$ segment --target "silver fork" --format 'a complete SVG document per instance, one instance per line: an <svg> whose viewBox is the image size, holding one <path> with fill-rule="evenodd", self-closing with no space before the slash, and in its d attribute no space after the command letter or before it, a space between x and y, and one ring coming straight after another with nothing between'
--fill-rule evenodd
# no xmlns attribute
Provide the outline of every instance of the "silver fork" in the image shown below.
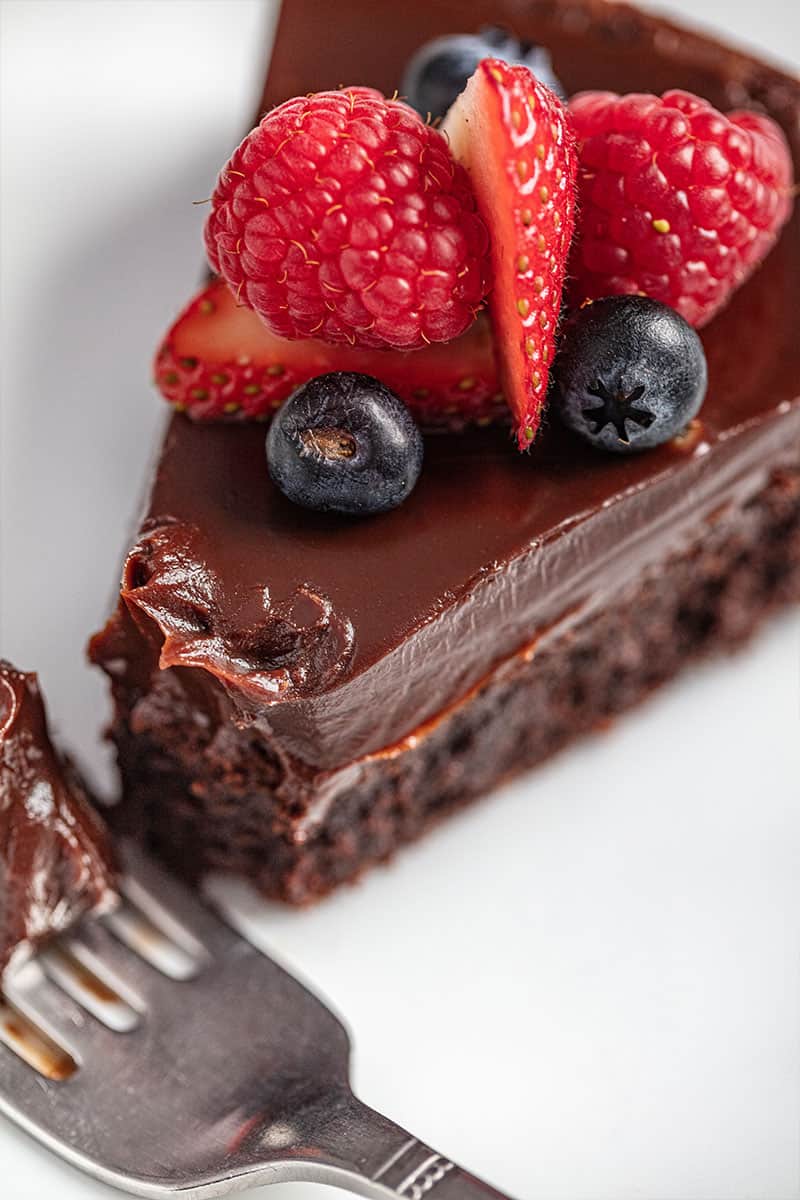
<svg viewBox="0 0 800 1200"><path fill-rule="evenodd" d="M355 1098L348 1083L349 1037L341 1022L307 989L237 934L222 919L133 848L126 845L123 905L115 915L84 921L73 936L9 973L5 983L6 1006L0 1005L0 1110L63 1158L104 1182L143 1197L214 1197L265 1184L295 1181L327 1183L367 1197L446 1200L509 1200Z"/></svg>

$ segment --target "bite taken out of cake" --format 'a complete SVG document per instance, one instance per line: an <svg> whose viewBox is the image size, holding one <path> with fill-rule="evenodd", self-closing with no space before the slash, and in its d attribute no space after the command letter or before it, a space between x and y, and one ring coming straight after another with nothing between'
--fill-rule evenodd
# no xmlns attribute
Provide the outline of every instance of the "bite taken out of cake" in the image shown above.
<svg viewBox="0 0 800 1200"><path fill-rule="evenodd" d="M56 750L50 738L44 704L36 675L18 670L9 663L0 659L0 974L32 953L41 943L64 932L89 912L106 912L115 904L115 860L108 834L74 765Z"/></svg>
<svg viewBox="0 0 800 1200"><path fill-rule="evenodd" d="M123 799L114 819L188 876L220 868L249 876L266 895L302 904L353 878L458 808L640 701L700 655L737 648L773 611L800 598L800 219L792 210L800 84L762 62L652 16L593 0L513 5L488 0L384 12L380 39L371 30L369 0L346 0L310 23L303 3L285 0L260 112L267 114L222 169L206 228L210 262L220 276L187 304L155 355L156 384L173 408L138 533L126 557L119 603L90 653L110 678ZM404 77L447 113L442 134L392 95Z"/></svg>

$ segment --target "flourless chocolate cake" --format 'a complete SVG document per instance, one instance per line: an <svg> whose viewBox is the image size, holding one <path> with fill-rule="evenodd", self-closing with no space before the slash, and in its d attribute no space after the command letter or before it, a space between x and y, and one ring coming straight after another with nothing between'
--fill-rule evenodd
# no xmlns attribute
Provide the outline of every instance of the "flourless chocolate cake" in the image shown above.
<svg viewBox="0 0 800 1200"><path fill-rule="evenodd" d="M503 428L428 438L420 482L401 508L358 521L293 507L265 475L263 425L201 425L177 414L170 420L138 537L125 563L120 605L91 645L91 656L110 676L115 705L112 729L125 789L117 820L188 876L219 868L246 874L267 896L306 903L390 855L442 817L636 703L698 656L736 648L774 609L800 599L800 216L797 212L761 268L702 332L710 379L701 415L680 438L636 456L599 455L549 419L528 455L512 451ZM284 1L262 109L297 94L358 81L392 93L410 53L430 38L491 23L548 48L565 89L691 90L722 108L755 107L775 117L800 156L800 83L746 55L637 11L590 0L444 3L382 8L378 35L371 0L313 4Z"/></svg>

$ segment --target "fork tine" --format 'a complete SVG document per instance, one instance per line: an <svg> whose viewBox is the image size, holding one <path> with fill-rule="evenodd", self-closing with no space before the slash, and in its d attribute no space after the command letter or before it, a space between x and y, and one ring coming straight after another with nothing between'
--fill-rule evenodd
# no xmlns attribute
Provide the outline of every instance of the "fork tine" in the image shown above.
<svg viewBox="0 0 800 1200"><path fill-rule="evenodd" d="M19 1010L10 1007L0 997L0 1079L6 1089L29 1084L30 1067L46 1078L58 1082L71 1077L77 1068L77 1063L68 1051L48 1037ZM2 1089L0 1089L0 1111L2 1111ZM9 1095L14 1095L14 1091L9 1089Z"/></svg>
<svg viewBox="0 0 800 1200"><path fill-rule="evenodd" d="M54 982L49 979L38 961L31 961L12 973L10 978L3 983L9 1002L75 1059L80 1067L90 1056L94 1059L112 1052L119 1036L90 1015Z"/></svg>
<svg viewBox="0 0 800 1200"><path fill-rule="evenodd" d="M106 964L100 963L81 941L65 938L56 944L45 948L40 954L39 959L47 975L79 1004L115 1032L128 1032L140 1023L143 1002L124 982L111 975Z"/></svg>
<svg viewBox="0 0 800 1200"><path fill-rule="evenodd" d="M126 869L123 891L133 903L158 924L165 920L166 927L176 923L211 954L221 953L230 946L233 934L216 913L202 903L202 897L190 892L186 885L157 866L132 843L125 843L122 853L123 863ZM177 936L178 943L185 943L185 937Z"/></svg>
<svg viewBox="0 0 800 1200"><path fill-rule="evenodd" d="M107 970L140 999L145 1012L155 1006L161 997L166 997L168 990L180 985L130 948L108 928L104 919L84 921L72 935L73 940L101 963Z"/></svg>
<svg viewBox="0 0 800 1200"><path fill-rule="evenodd" d="M139 958L144 960L163 974L178 981L185 981L196 977L208 960L206 952L195 939L190 938L171 921L168 923L173 936L169 936L142 912L141 908L128 903L122 905L106 918L106 927ZM159 914L162 918L161 924L167 925L165 914Z"/></svg>

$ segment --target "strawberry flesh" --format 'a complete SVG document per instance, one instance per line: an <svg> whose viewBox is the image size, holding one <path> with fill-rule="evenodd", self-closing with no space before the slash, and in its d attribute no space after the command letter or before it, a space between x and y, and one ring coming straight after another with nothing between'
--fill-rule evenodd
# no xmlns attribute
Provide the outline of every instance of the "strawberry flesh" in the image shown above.
<svg viewBox="0 0 800 1200"><path fill-rule="evenodd" d="M448 113L443 127L455 158L466 167L476 194L479 212L490 231L493 286L489 297L502 389L513 414L519 447L526 450L534 439L542 417L554 347L567 257L573 230L577 157L567 114L560 100L525 67L511 66L498 59L484 59Z"/></svg>
<svg viewBox="0 0 800 1200"><path fill-rule="evenodd" d="M218 279L192 299L167 334L157 352L154 364L155 383L167 401L196 421L241 420L266 420L297 387L318 375L333 371L353 371L376 376L405 402L423 429L456 430L507 418L507 408L499 389L490 328L483 315L459 339L413 352L372 350L310 339L300 341L286 340L272 333L252 310L238 305L224 282Z"/></svg>

